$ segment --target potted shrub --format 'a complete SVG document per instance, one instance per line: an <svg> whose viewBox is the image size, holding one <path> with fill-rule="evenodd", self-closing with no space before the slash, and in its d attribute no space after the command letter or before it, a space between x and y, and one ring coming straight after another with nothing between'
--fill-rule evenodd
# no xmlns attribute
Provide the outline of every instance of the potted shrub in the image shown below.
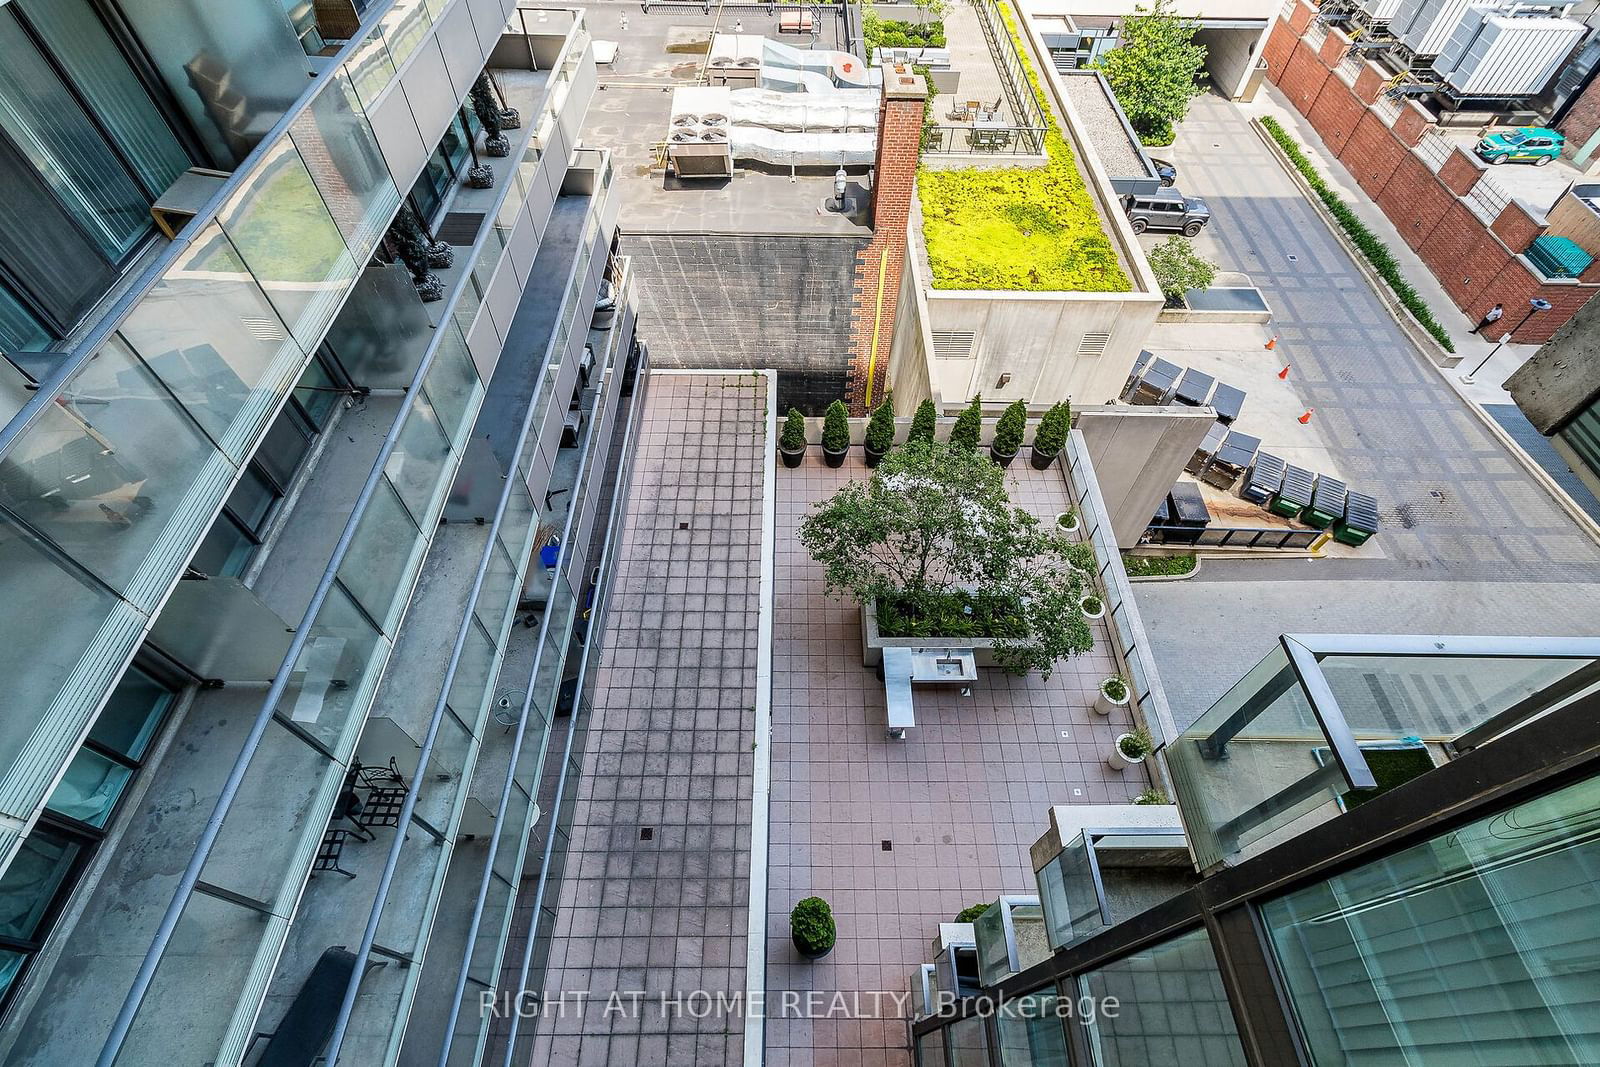
<svg viewBox="0 0 1600 1067"><path fill-rule="evenodd" d="M1131 697L1130 690L1126 681L1118 676L1111 676L1101 682L1093 710L1103 715L1110 715L1115 709L1128 707Z"/></svg>
<svg viewBox="0 0 1600 1067"><path fill-rule="evenodd" d="M961 910L952 921L956 923L970 923L975 922L977 918L991 906L992 902L970 905Z"/></svg>
<svg viewBox="0 0 1600 1067"><path fill-rule="evenodd" d="M791 937L796 949L809 960L819 959L827 955L835 945L837 936L836 925L829 906L823 899L814 896L801 899L791 911Z"/></svg>
<svg viewBox="0 0 1600 1067"><path fill-rule="evenodd" d="M1143 791L1132 801L1136 805L1167 805L1171 803L1170 799L1164 791L1156 788L1151 788Z"/></svg>
<svg viewBox="0 0 1600 1067"><path fill-rule="evenodd" d="M1071 423L1070 405L1064 400L1052 406L1041 419L1036 431L1029 460L1035 469L1044 470L1050 465L1065 446Z"/></svg>
<svg viewBox="0 0 1600 1067"><path fill-rule="evenodd" d="M980 442L982 425L981 394L976 394L957 418L950 435L949 444L953 447L975 452Z"/></svg>
<svg viewBox="0 0 1600 1067"><path fill-rule="evenodd" d="M805 418L796 408L791 408L787 414L779 442L780 456L785 467L794 468L800 466L807 448Z"/></svg>
<svg viewBox="0 0 1600 1067"><path fill-rule="evenodd" d="M1080 606L1084 616L1089 619L1099 619L1104 617L1105 612L1103 600L1096 593L1089 593L1080 599Z"/></svg>
<svg viewBox="0 0 1600 1067"><path fill-rule="evenodd" d="M499 112L502 130L513 130L521 128L520 113L518 109L510 105L503 88L491 71L486 71L499 103Z"/></svg>
<svg viewBox="0 0 1600 1067"><path fill-rule="evenodd" d="M872 413L865 431L863 447L866 464L870 468L875 468L894 445L895 425L891 396L886 394L883 401Z"/></svg>
<svg viewBox="0 0 1600 1067"><path fill-rule="evenodd" d="M1118 735L1105 761L1111 769L1120 771L1141 764L1154 748L1153 742L1149 734L1142 727L1131 732Z"/></svg>
<svg viewBox="0 0 1600 1067"><path fill-rule="evenodd" d="M821 441L825 462L829 467L836 468L842 466L848 453L850 443L849 434L848 411L841 400L834 400L825 411Z"/></svg>
<svg viewBox="0 0 1600 1067"><path fill-rule="evenodd" d="M484 149L488 156L498 158L508 156L510 151L509 141L503 134L504 128L500 109L486 75L481 73L468 95L474 112L485 131Z"/></svg>
<svg viewBox="0 0 1600 1067"><path fill-rule="evenodd" d="M1074 508L1058 514L1057 519L1057 525L1065 533L1076 533L1080 526L1079 512Z"/></svg>
<svg viewBox="0 0 1600 1067"><path fill-rule="evenodd" d="M1008 467L1021 448L1026 427L1026 405L1020 398L1007 407L998 421L990 451L991 459L1003 468Z"/></svg>
<svg viewBox="0 0 1600 1067"><path fill-rule="evenodd" d="M914 414L907 438L908 442L919 441L930 444L934 441L937 422L937 410L931 399L925 399L919 405Z"/></svg>
<svg viewBox="0 0 1600 1067"><path fill-rule="evenodd" d="M403 263L412 276L412 280L419 297L425 302L432 302L443 298L444 288L442 281L430 271L428 241L414 215L407 210L398 214L390 227L387 235L398 259Z"/></svg>

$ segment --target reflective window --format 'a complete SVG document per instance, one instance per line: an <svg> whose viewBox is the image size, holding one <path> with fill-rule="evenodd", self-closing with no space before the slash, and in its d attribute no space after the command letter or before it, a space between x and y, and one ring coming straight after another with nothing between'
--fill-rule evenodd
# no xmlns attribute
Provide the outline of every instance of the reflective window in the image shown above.
<svg viewBox="0 0 1600 1067"><path fill-rule="evenodd" d="M58 891L71 876L83 848L80 844L48 828L39 827L25 839L17 856L0 878L0 934L8 938L31 939L39 929Z"/></svg>
<svg viewBox="0 0 1600 1067"><path fill-rule="evenodd" d="M983 1018L974 1016L952 1023L946 1030L951 1067L989 1067L987 1040Z"/></svg>
<svg viewBox="0 0 1600 1067"><path fill-rule="evenodd" d="M79 750L47 802L47 806L54 812L98 828L105 826L124 788L134 773L130 768L86 747Z"/></svg>
<svg viewBox="0 0 1600 1067"><path fill-rule="evenodd" d="M1600 779L1592 779L1515 807L1263 905L1261 912L1316 1065L1353 1063L1586 1065L1600 1063L1600 1016L1595 1009L1595 963L1600 951Z"/></svg>
<svg viewBox="0 0 1600 1067"><path fill-rule="evenodd" d="M53 339L53 335L25 305L4 284L0 284L0 353L12 353L20 351L35 351L47 347Z"/></svg>
<svg viewBox="0 0 1600 1067"><path fill-rule="evenodd" d="M357 261L367 260L401 199L348 76L341 70L330 74L332 81L291 126L291 138L310 171L311 177Z"/></svg>
<svg viewBox="0 0 1600 1067"><path fill-rule="evenodd" d="M1152 1064L1203 1064L1207 1067L1245 1067L1245 1060L1209 939L1204 929L1197 930L1130 955L1080 976L1080 995L1093 1001L1089 1007L1081 1000L1077 1007L1098 1067L1145 1067Z"/></svg>
<svg viewBox="0 0 1600 1067"><path fill-rule="evenodd" d="M1002 1003L996 1017L1001 1067L1069 1067L1063 1021L1071 1006L1069 1001L1056 995L1053 989L1011 999Z"/></svg>

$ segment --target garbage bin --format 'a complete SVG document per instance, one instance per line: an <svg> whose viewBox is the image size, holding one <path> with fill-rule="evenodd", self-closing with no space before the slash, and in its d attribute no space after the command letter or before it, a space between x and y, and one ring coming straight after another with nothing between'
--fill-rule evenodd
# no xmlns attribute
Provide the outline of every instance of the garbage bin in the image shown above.
<svg viewBox="0 0 1600 1067"><path fill-rule="evenodd" d="M1222 422L1218 421L1213 423L1185 467L1186 472L1199 476L1205 470L1226 437L1227 431Z"/></svg>
<svg viewBox="0 0 1600 1067"><path fill-rule="evenodd" d="M1286 465L1282 485L1273 498L1268 510L1274 514L1288 518L1295 518L1311 503L1314 479L1311 471L1292 465Z"/></svg>
<svg viewBox="0 0 1600 1067"><path fill-rule="evenodd" d="M1344 516L1348 491L1346 483L1327 475L1318 475L1315 481L1311 503L1302 511L1301 520L1307 524L1319 529L1326 529Z"/></svg>
<svg viewBox="0 0 1600 1067"><path fill-rule="evenodd" d="M1343 517L1333 527L1334 539L1342 543L1355 546L1363 545L1378 529L1378 509L1376 499L1369 495L1352 491L1347 496Z"/></svg>
<svg viewBox="0 0 1600 1067"><path fill-rule="evenodd" d="M1209 524L1211 517L1198 485L1185 481L1175 483L1169 495L1169 505L1171 513L1171 524L1166 537L1167 543L1195 544Z"/></svg>
<svg viewBox="0 0 1600 1067"><path fill-rule="evenodd" d="M1278 492L1283 483L1286 465L1284 460L1271 454L1259 452L1245 474L1239 493L1242 499L1260 506L1266 506L1271 497Z"/></svg>
<svg viewBox="0 0 1600 1067"><path fill-rule="evenodd" d="M1206 483L1222 489L1231 489L1238 478L1252 463L1261 443L1260 438L1230 429L1202 476Z"/></svg>

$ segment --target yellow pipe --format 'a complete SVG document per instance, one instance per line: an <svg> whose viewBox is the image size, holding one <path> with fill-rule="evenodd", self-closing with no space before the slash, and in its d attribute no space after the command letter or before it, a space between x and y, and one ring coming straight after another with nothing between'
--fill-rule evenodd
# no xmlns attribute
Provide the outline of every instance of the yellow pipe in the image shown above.
<svg viewBox="0 0 1600 1067"><path fill-rule="evenodd" d="M870 413L873 398L872 394L882 314L883 298L889 249L886 243L880 254L880 265L876 299L875 314L869 358L868 380L866 384L865 405Z"/></svg>

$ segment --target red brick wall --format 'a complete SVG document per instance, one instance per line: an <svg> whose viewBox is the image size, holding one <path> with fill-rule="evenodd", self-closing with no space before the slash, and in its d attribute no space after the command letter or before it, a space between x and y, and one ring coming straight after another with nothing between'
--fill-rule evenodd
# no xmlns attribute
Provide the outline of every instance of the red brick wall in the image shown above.
<svg viewBox="0 0 1600 1067"><path fill-rule="evenodd" d="M1394 125L1394 135L1405 147L1413 147L1418 144L1430 124L1426 112L1409 100L1402 110Z"/></svg>
<svg viewBox="0 0 1600 1067"><path fill-rule="evenodd" d="M1262 54L1268 66L1268 79L1275 84L1280 81L1285 67L1293 53L1298 42L1297 36L1287 23L1280 21L1275 22Z"/></svg>
<svg viewBox="0 0 1600 1067"><path fill-rule="evenodd" d="M1385 79L1381 70L1369 61L1364 63L1355 83L1354 90L1355 94L1364 105L1369 105L1376 101L1380 92Z"/></svg>
<svg viewBox="0 0 1600 1067"><path fill-rule="evenodd" d="M1451 205L1458 202L1436 180L1431 171L1414 155L1407 152L1378 197L1377 203L1412 248L1417 248L1427 239Z"/></svg>
<svg viewBox="0 0 1600 1067"><path fill-rule="evenodd" d="M1328 33L1318 50L1318 57L1322 64L1330 70L1337 66L1349 48L1350 40L1341 31L1333 30Z"/></svg>
<svg viewBox="0 0 1600 1067"><path fill-rule="evenodd" d="M906 232L912 201L923 126L925 88L921 79L910 75L915 86L897 85L897 75L888 73L879 116L879 135L872 191L873 240L857 255L854 282L851 349L845 399L853 415L867 415L869 407L880 402L884 391L906 253Z"/></svg>
<svg viewBox="0 0 1600 1067"><path fill-rule="evenodd" d="M1376 200L1409 154L1403 145L1395 139L1377 116L1369 110L1363 112L1355 130L1346 143L1341 158L1368 196Z"/></svg>
<svg viewBox="0 0 1600 1067"><path fill-rule="evenodd" d="M1308 3L1301 0L1292 11L1289 21L1289 25L1296 37L1304 33L1315 17L1315 8Z"/></svg>
<svg viewBox="0 0 1600 1067"><path fill-rule="evenodd" d="M1313 127L1336 156L1342 156L1345 145L1366 110L1339 77L1327 77L1316 101L1306 115Z"/></svg>
<svg viewBox="0 0 1600 1067"><path fill-rule="evenodd" d="M1557 127L1566 136L1568 151L1577 151L1600 127L1600 79L1596 79L1585 88Z"/></svg>
<svg viewBox="0 0 1600 1067"><path fill-rule="evenodd" d="M1450 155L1438 172L1438 180L1456 196L1465 196L1476 185L1483 172L1481 166L1458 147L1452 150Z"/></svg>
<svg viewBox="0 0 1600 1067"><path fill-rule="evenodd" d="M1505 207L1490 227L1513 253L1524 253L1535 238L1543 233L1546 227L1542 219L1535 218L1516 200Z"/></svg>
<svg viewBox="0 0 1600 1067"><path fill-rule="evenodd" d="M1309 112L1329 75L1327 68L1321 63L1317 54L1302 40L1297 42L1279 84L1293 107L1303 115Z"/></svg>
<svg viewBox="0 0 1600 1067"><path fill-rule="evenodd" d="M1496 326L1501 330L1510 330L1516 343L1542 343L1549 340L1559 326L1567 322L1597 291L1596 286L1573 284L1556 285L1542 282L1517 260L1512 259L1498 275L1484 287L1481 312L1497 301L1503 303L1506 309L1504 318ZM1541 297L1555 306L1549 311L1532 315L1524 325L1518 326L1527 314L1528 300L1534 296ZM1492 330L1491 335L1497 340L1500 334Z"/></svg>
<svg viewBox="0 0 1600 1067"><path fill-rule="evenodd" d="M1453 200L1435 228L1417 249L1418 253L1459 308L1470 311L1481 300L1486 307L1500 298L1485 291L1485 287L1501 272L1511 257L1504 245L1489 232L1465 204Z"/></svg>

